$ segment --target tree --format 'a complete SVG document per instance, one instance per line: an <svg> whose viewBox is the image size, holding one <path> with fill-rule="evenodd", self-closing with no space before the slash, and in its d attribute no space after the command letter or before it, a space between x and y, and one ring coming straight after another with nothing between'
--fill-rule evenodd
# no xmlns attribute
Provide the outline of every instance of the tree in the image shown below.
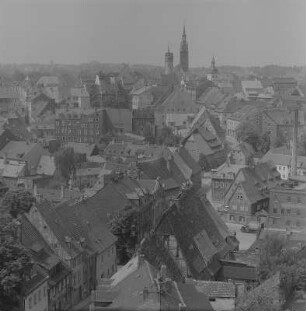
<svg viewBox="0 0 306 311"><path fill-rule="evenodd" d="M71 175L74 175L79 161L75 153L74 152L73 148L66 148L61 150L55 155L55 159L56 167L60 170L61 174L65 179L67 181L70 179Z"/></svg>
<svg viewBox="0 0 306 311"><path fill-rule="evenodd" d="M269 132L265 132L265 133L261 135L257 126L251 122L244 122L239 125L239 126L237 130L237 137L238 141L242 141L248 143L253 147L255 151L259 151L260 152L265 153L270 150L271 141Z"/></svg>
<svg viewBox="0 0 306 311"><path fill-rule="evenodd" d="M260 135L258 128L251 122L244 122L240 124L237 130L237 137L238 141L241 141L246 142L253 146L254 149L257 150L257 147L259 143Z"/></svg>
<svg viewBox="0 0 306 311"><path fill-rule="evenodd" d="M286 138L282 131L279 131L274 141L273 142L273 147L280 147L287 143Z"/></svg>
<svg viewBox="0 0 306 311"><path fill-rule="evenodd" d="M264 134L260 136L259 142L258 151L260 151L264 154L268 152L270 148L271 142L270 136L269 132L265 132Z"/></svg>
<svg viewBox="0 0 306 311"><path fill-rule="evenodd" d="M34 196L28 191L20 190L9 190L5 195L2 204L2 208L10 213L10 214L13 218L17 218L18 216L24 212L28 212L32 206L35 202L36 201Z"/></svg>
<svg viewBox="0 0 306 311"><path fill-rule="evenodd" d="M30 253L19 242L15 233L19 225L17 222L8 224L6 227L0 226L0 310L3 311L20 310L20 303L23 292L23 286L25 279L32 267L32 262Z"/></svg>
<svg viewBox="0 0 306 311"><path fill-rule="evenodd" d="M180 141L180 137L174 134L171 128L167 126L166 126L164 127L163 127L157 136L156 141L159 145L174 146L178 146L178 145Z"/></svg>
<svg viewBox="0 0 306 311"><path fill-rule="evenodd" d="M120 264L125 264L133 255L135 251L138 240L138 234L137 230L138 226L138 214L136 210L131 207L128 207L117 216L116 216L110 221L111 231L118 238L117 245L117 252Z"/></svg>
<svg viewBox="0 0 306 311"><path fill-rule="evenodd" d="M198 162L201 168L206 172L210 171L212 168L209 162L209 161L205 155L201 153L199 157L199 161Z"/></svg>

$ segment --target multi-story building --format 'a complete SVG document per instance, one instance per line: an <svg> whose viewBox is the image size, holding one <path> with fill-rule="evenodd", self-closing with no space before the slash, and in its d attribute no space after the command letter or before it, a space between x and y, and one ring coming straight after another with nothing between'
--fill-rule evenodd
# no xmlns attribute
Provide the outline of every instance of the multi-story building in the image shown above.
<svg viewBox="0 0 306 311"><path fill-rule="evenodd" d="M225 195L225 207L222 213L226 221L241 223L248 223L249 221L257 219L257 213L263 210L267 211L269 204L269 189L279 184L281 180L276 168L268 163L261 163L253 167L246 167L239 170Z"/></svg>
<svg viewBox="0 0 306 311"><path fill-rule="evenodd" d="M86 109L90 108L90 98L89 94L86 89L84 85L83 87L74 87L70 89L70 93L68 99L67 97L67 102L70 108L81 108Z"/></svg>
<svg viewBox="0 0 306 311"><path fill-rule="evenodd" d="M36 85L40 88L43 89L45 93L57 103L59 103L60 99L60 95L59 88L60 83L58 77L54 76L43 76L37 81Z"/></svg>
<svg viewBox="0 0 306 311"><path fill-rule="evenodd" d="M295 90L297 86L297 82L294 78L290 77L274 77L272 81L274 92L280 95L289 95L287 94Z"/></svg>
<svg viewBox="0 0 306 311"><path fill-rule="evenodd" d="M270 191L269 218L269 226L274 227L283 228L287 227L298 228L305 228L306 224L306 189L305 184L303 184L294 188L286 187L285 186L272 188Z"/></svg>
<svg viewBox="0 0 306 311"><path fill-rule="evenodd" d="M282 151L277 149L273 149L268 152L264 156L261 160L263 162L270 162L274 165L275 165L279 173L280 173L281 179L286 180L288 180L292 175L292 150L283 148ZM297 159L297 176L305 176L306 174L306 157L304 156L298 156Z"/></svg>
<svg viewBox="0 0 306 311"><path fill-rule="evenodd" d="M145 86L139 89L131 91L132 101L132 110L143 109L151 107L154 99L151 90L151 86Z"/></svg>
<svg viewBox="0 0 306 311"><path fill-rule="evenodd" d="M101 136L107 131L107 123L106 110L85 109L87 110L79 109L70 110L62 110L58 111L57 116L55 120L55 129L56 139L62 143L69 142L94 143L98 141Z"/></svg>
<svg viewBox="0 0 306 311"><path fill-rule="evenodd" d="M212 200L214 201L223 202L227 191L230 186L235 178L236 175L241 168L245 167L245 165L238 165L226 163L225 163L221 165L221 166L214 170L212 170L211 186L212 192Z"/></svg>
<svg viewBox="0 0 306 311"><path fill-rule="evenodd" d="M155 135L155 120L154 111L152 110L147 109L145 110L139 110L133 111L132 122L132 131L137 134L142 135L144 134L144 130L149 128L150 129L153 136Z"/></svg>

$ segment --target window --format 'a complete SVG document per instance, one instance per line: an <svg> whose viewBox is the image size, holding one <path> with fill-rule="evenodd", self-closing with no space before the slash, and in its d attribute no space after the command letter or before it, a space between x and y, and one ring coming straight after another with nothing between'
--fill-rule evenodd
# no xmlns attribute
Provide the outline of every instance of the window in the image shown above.
<svg viewBox="0 0 306 311"><path fill-rule="evenodd" d="M286 223L287 226L291 225L290 224L290 220L287 220Z"/></svg>
<svg viewBox="0 0 306 311"><path fill-rule="evenodd" d="M112 254L114 254L114 247L112 247Z"/></svg>
<svg viewBox="0 0 306 311"><path fill-rule="evenodd" d="M291 210L289 209L287 209L287 214L290 214L291 212Z"/></svg>
<svg viewBox="0 0 306 311"><path fill-rule="evenodd" d="M29 303L29 309L33 308L32 307L32 297L29 297L29 301L28 299Z"/></svg>
<svg viewBox="0 0 306 311"><path fill-rule="evenodd" d="M37 301L37 297L35 292L34 297L34 305L36 305Z"/></svg>
<svg viewBox="0 0 306 311"><path fill-rule="evenodd" d="M284 214L285 212L285 210L283 209L281 209L281 214Z"/></svg>
<svg viewBox="0 0 306 311"><path fill-rule="evenodd" d="M101 264L103 261L103 254L101 254Z"/></svg>
<svg viewBox="0 0 306 311"><path fill-rule="evenodd" d="M244 223L245 221L245 217L241 216L239 218L239 222L240 222Z"/></svg>
<svg viewBox="0 0 306 311"><path fill-rule="evenodd" d="M38 301L42 300L41 299L41 290L39 290L38 293Z"/></svg>
<svg viewBox="0 0 306 311"><path fill-rule="evenodd" d="M300 209L297 209L296 211L297 215L301 215L301 213Z"/></svg>
<svg viewBox="0 0 306 311"><path fill-rule="evenodd" d="M273 224L276 224L277 223L277 219L275 218L273 218Z"/></svg>
<svg viewBox="0 0 306 311"><path fill-rule="evenodd" d="M45 298L46 294L46 285L43 290L43 295Z"/></svg>
<svg viewBox="0 0 306 311"><path fill-rule="evenodd" d="M296 221L296 226L299 227L300 226L300 222L298 221Z"/></svg>
<svg viewBox="0 0 306 311"><path fill-rule="evenodd" d="M237 199L242 200L243 198L243 197L242 193L238 193L237 195Z"/></svg>
<svg viewBox="0 0 306 311"><path fill-rule="evenodd" d="M230 220L232 221L236 220L235 219L234 215L230 215Z"/></svg>
<svg viewBox="0 0 306 311"><path fill-rule="evenodd" d="M278 211L277 208L273 208L273 213L276 214L277 214Z"/></svg>

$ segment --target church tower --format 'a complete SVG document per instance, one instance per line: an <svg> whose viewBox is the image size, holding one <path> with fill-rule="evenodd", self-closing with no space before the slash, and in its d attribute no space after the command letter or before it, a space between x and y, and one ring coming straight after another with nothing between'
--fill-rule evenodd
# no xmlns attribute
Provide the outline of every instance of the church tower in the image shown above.
<svg viewBox="0 0 306 311"><path fill-rule="evenodd" d="M174 53L170 52L169 47L168 45L168 50L165 54L165 75L168 75L172 73L173 69L173 58L174 60L173 54Z"/></svg>
<svg viewBox="0 0 306 311"><path fill-rule="evenodd" d="M219 72L216 66L216 63L214 55L211 62L211 64L210 71L208 75L207 74L207 78L208 80L213 82L216 83L218 79L218 76Z"/></svg>
<svg viewBox="0 0 306 311"><path fill-rule="evenodd" d="M188 72L189 68L189 63L188 48L188 44L186 34L185 27L184 25L183 31L182 38L180 46L180 67L184 72Z"/></svg>

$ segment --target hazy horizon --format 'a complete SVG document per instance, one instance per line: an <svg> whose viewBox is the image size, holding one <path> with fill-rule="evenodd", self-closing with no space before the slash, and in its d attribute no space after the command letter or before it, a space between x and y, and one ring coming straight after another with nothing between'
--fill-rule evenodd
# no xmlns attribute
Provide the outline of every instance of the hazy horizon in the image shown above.
<svg viewBox="0 0 306 311"><path fill-rule="evenodd" d="M52 61L57 64L70 64L75 65L95 61L114 64L124 63L163 66L165 53L169 42L170 49L174 54L174 64L179 62L179 46L183 27L185 23L189 48L190 67L208 67L214 54L218 65L249 66L279 65L284 66L306 66L306 0L185 0L111 0L52 0L0 0L0 63L13 63L22 64L33 63L48 64Z"/></svg>

